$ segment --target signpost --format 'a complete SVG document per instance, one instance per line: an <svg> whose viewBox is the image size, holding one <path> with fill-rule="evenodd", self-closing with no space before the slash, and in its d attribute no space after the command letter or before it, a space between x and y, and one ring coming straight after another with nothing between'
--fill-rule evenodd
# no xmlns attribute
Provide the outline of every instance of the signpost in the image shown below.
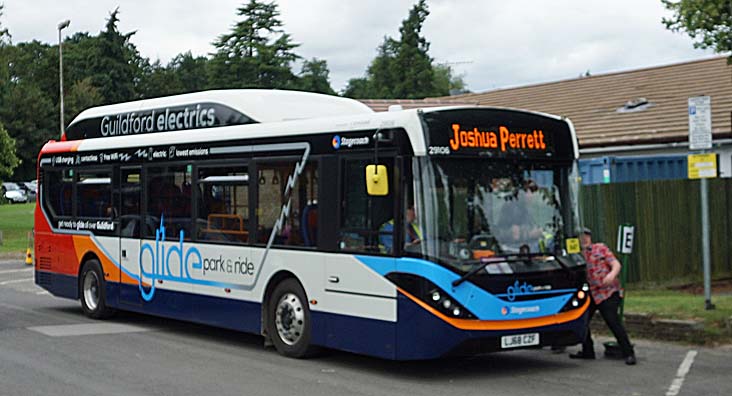
<svg viewBox="0 0 732 396"><path fill-rule="evenodd" d="M620 279L621 283L621 288L624 290L627 279L627 274L628 270L627 267L629 255L632 253L635 237L634 232L635 231L634 226L627 224L621 224L618 229L617 247L616 252L620 255L621 267ZM619 315L621 322L623 321L624 303L624 299L622 299L620 304Z"/></svg>
<svg viewBox="0 0 732 396"><path fill-rule="evenodd" d="M620 278L621 288L624 291L627 279L628 267L627 269L629 255L632 253L635 237L635 226L628 224L621 224L618 229L616 251L619 256L621 264ZM613 341L608 341L603 344L605 348L604 356L615 358L622 358L623 354L617 342ZM624 322L624 306L625 298L621 298L618 313L621 324Z"/></svg>
<svg viewBox="0 0 732 396"><path fill-rule="evenodd" d="M691 179L717 178L717 153L710 153L708 154L693 154L687 155L688 169L688 178Z"/></svg>
<svg viewBox="0 0 732 396"><path fill-rule="evenodd" d="M709 310L714 309L711 299L710 250L709 223L708 196L708 185L707 178L716 177L716 155L712 154L713 162L704 156L707 150L712 148L711 100L709 96L689 97L688 102L689 130L689 150L701 150L702 154L693 157L689 155L689 179L693 176L701 179L700 185L701 195L702 243L705 301L705 308ZM694 165L692 170L692 160Z"/></svg>

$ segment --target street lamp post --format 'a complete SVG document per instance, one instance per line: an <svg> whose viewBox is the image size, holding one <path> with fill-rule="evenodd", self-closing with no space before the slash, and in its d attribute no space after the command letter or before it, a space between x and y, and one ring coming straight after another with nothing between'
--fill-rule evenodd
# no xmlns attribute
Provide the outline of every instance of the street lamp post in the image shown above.
<svg viewBox="0 0 732 396"><path fill-rule="evenodd" d="M60 94L60 136L63 136L64 130L64 108L63 85L63 74L62 51L62 39L61 35L63 29L69 26L71 20L66 20L59 23L58 26L59 53L59 72Z"/></svg>

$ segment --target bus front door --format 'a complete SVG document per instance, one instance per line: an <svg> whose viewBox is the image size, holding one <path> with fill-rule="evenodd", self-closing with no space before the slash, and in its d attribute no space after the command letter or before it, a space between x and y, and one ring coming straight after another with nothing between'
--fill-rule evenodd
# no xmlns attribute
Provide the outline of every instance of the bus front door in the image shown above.
<svg viewBox="0 0 732 396"><path fill-rule="evenodd" d="M142 305L142 298L139 283L140 270L139 263L142 230L144 222L141 211L142 193L142 176L140 167L131 167L129 168L121 168L120 173L120 253L119 262L121 267L120 276L120 304L124 304L138 306Z"/></svg>

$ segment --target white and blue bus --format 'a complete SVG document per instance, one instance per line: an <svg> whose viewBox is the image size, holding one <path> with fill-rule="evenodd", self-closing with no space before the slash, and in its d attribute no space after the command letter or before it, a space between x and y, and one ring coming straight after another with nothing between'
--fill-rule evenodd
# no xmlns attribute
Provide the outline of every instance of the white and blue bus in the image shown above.
<svg viewBox="0 0 732 396"><path fill-rule="evenodd" d="M302 358L321 346L390 359L408 360L578 343L586 332L588 301L585 267L579 252L577 141L571 122L561 117L514 109L479 107L448 107L375 113L362 103L348 99L300 92L257 90L230 90L202 92L92 108L81 113L67 128L61 141L49 141L38 156L39 197L35 213L36 283L57 296L80 300L83 311L92 318L103 318L120 309L261 334L283 355Z"/></svg>

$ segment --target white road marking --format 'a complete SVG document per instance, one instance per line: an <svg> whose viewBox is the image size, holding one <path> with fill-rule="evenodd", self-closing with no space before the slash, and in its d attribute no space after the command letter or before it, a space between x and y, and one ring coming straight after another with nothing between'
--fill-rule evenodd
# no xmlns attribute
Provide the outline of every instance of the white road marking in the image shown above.
<svg viewBox="0 0 732 396"><path fill-rule="evenodd" d="M41 326L29 327L26 329L33 331L52 337L76 336L89 335L113 334L150 331L150 328L133 325L109 323L87 323L83 324L61 325Z"/></svg>
<svg viewBox="0 0 732 396"><path fill-rule="evenodd" d="M25 268L23 269L4 270L0 270L0 274L14 273L21 272L29 272L34 270L34 268Z"/></svg>
<svg viewBox="0 0 732 396"><path fill-rule="evenodd" d="M33 278L22 278L24 279L19 279L11 280L0 282L0 286L2 286L10 284L25 282L32 281L35 279Z"/></svg>
<svg viewBox="0 0 732 396"><path fill-rule="evenodd" d="M680 391L686 376L690 370L691 366L693 363L694 359L697 354L697 350L690 350L687 354L685 358L682 362L677 371L676 377L672 382L670 386L668 391L666 392L666 396L674 396L678 395Z"/></svg>
<svg viewBox="0 0 732 396"><path fill-rule="evenodd" d="M49 295L51 294L47 291L40 291L35 293L38 295Z"/></svg>

